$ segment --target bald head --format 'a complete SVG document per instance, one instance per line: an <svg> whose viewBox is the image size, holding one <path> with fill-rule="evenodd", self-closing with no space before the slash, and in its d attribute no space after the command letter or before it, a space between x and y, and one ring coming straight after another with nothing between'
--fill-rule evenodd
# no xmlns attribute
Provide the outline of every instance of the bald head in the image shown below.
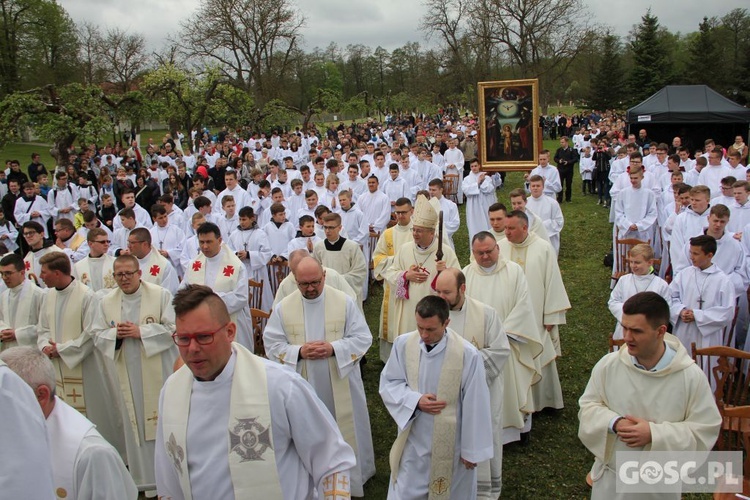
<svg viewBox="0 0 750 500"><path fill-rule="evenodd" d="M297 267L299 263L302 259L306 257L310 257L309 252L305 249L298 249L293 251L289 255L288 263L290 269L292 273L295 273Z"/></svg>
<svg viewBox="0 0 750 500"><path fill-rule="evenodd" d="M302 256L299 260L296 266L296 270L295 274L303 274L318 273L322 274L323 270L322 265L315 259L308 254L307 256Z"/></svg>
<svg viewBox="0 0 750 500"><path fill-rule="evenodd" d="M463 306L465 299L465 276L462 271L456 268L448 268L441 272L436 281L435 288L437 295L446 300L451 310L460 310Z"/></svg>
<svg viewBox="0 0 750 500"><path fill-rule="evenodd" d="M294 276L297 282L298 288L304 298L309 299L315 299L323 292L325 285L325 273L323 268L319 262L313 258L308 256L301 259L298 264L294 273Z"/></svg>

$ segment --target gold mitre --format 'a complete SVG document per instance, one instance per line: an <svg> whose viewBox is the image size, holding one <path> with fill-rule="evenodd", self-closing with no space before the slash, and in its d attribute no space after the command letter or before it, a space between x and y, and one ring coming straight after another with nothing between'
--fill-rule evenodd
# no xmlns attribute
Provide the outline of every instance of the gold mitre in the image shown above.
<svg viewBox="0 0 750 500"><path fill-rule="evenodd" d="M438 214L424 195L419 195L416 202L413 216L411 218L413 226L421 227L431 229L435 229L438 223Z"/></svg>

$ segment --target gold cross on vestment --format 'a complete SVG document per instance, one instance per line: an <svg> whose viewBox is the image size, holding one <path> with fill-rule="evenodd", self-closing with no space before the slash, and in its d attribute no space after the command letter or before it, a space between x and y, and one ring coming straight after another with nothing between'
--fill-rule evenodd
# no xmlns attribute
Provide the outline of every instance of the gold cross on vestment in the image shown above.
<svg viewBox="0 0 750 500"><path fill-rule="evenodd" d="M147 421L157 421L158 419L158 415L156 411L154 411L152 417L148 418L147 417Z"/></svg>
<svg viewBox="0 0 750 500"><path fill-rule="evenodd" d="M337 482L342 488L346 488L345 489L349 487L349 482L346 477L346 476L341 475L343 476L339 478Z"/></svg>
<svg viewBox="0 0 750 500"><path fill-rule="evenodd" d="M281 365L285 364L285 360L286 352L283 352L278 355L278 359Z"/></svg>
<svg viewBox="0 0 750 500"><path fill-rule="evenodd" d="M299 344L298 339L303 336L302 335L302 334L297 332L295 328L292 328L292 331L288 334L291 339L293 344Z"/></svg>
<svg viewBox="0 0 750 500"><path fill-rule="evenodd" d="M83 395L81 394L77 394L75 388L74 389L73 387L72 394L68 394L65 396L72 398L73 398L73 402L74 404L77 403L77 398L79 397L83 397Z"/></svg>
<svg viewBox="0 0 750 500"><path fill-rule="evenodd" d="M448 481L444 477L440 477L434 481L431 486L432 491L436 494L441 495L448 491Z"/></svg>
<svg viewBox="0 0 750 500"><path fill-rule="evenodd" d="M325 478L324 483L324 490L326 490L326 491L330 489L332 485L331 482L331 477L329 476Z"/></svg>

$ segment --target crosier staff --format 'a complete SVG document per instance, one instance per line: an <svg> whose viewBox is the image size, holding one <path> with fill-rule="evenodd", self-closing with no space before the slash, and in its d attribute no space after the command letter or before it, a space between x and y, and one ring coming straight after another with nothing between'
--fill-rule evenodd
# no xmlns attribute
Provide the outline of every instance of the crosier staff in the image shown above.
<svg viewBox="0 0 750 500"><path fill-rule="evenodd" d="M442 209L439 213L438 234L438 248L436 252L436 261L441 261L444 255L443 248L443 213ZM440 272L438 270L438 275Z"/></svg>

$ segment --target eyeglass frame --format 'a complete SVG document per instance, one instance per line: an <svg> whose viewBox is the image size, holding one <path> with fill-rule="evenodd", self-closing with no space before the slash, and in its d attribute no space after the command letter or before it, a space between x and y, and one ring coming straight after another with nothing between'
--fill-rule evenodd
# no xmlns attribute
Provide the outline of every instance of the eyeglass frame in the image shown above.
<svg viewBox="0 0 750 500"><path fill-rule="evenodd" d="M135 275L141 271L139 270L135 270L137 271L124 271L116 273L113 274L114 278L117 279L122 279L126 277L131 278Z"/></svg>
<svg viewBox="0 0 750 500"><path fill-rule="evenodd" d="M194 339L198 345L210 345L214 342L214 338L216 334L228 326L232 321L226 323L213 332L201 332L189 334L179 334L176 332L171 335L173 342L179 347L189 347ZM198 336L205 336L211 339L207 342L202 342L198 340ZM187 338L188 342L182 345L178 342L178 338Z"/></svg>

